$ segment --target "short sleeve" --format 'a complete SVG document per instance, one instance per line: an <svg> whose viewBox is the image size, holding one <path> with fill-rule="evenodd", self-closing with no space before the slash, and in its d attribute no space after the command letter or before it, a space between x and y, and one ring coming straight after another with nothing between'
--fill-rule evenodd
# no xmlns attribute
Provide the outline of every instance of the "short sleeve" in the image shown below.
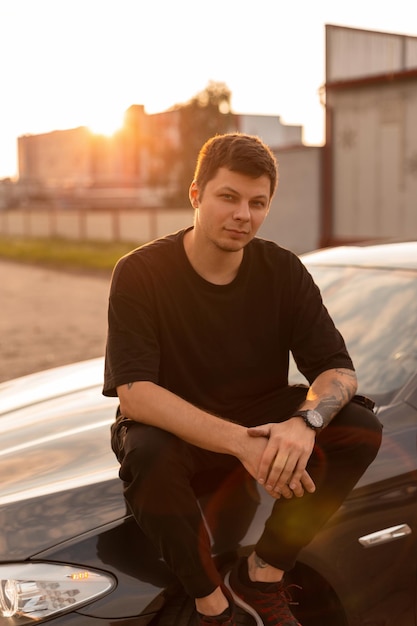
<svg viewBox="0 0 417 626"><path fill-rule="evenodd" d="M117 386L140 380L158 381L160 350L156 325L155 306L152 290L151 272L144 261L140 259L140 255L123 257L118 263L114 271L111 284L108 309L108 330L106 350L103 394L107 396L117 396Z"/></svg>
<svg viewBox="0 0 417 626"><path fill-rule="evenodd" d="M323 302L320 291L313 279L301 261L297 259L294 264L293 270L294 274L292 283L293 287L292 293L294 314L292 327L291 350L298 368L310 383L320 374L329 369L338 368L355 369L348 353L343 337L336 327Z"/></svg>

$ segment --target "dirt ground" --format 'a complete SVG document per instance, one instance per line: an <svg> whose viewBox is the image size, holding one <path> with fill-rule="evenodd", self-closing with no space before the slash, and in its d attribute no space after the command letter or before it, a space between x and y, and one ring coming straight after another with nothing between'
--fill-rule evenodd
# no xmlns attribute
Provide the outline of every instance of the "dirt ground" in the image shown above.
<svg viewBox="0 0 417 626"><path fill-rule="evenodd" d="M99 275L94 273L65 271L18 263L0 259L0 382L52 367L104 355L107 321L107 303L110 280L110 275Z"/></svg>

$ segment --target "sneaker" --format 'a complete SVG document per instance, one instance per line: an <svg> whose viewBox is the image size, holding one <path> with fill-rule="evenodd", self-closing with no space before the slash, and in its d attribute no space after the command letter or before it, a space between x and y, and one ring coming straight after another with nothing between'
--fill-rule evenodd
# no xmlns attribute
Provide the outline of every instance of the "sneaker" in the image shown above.
<svg viewBox="0 0 417 626"><path fill-rule="evenodd" d="M195 611L195 616L191 626L256 626L256 622L254 618L240 607L235 606L233 614L225 621L220 621L221 618L217 617L203 616Z"/></svg>
<svg viewBox="0 0 417 626"><path fill-rule="evenodd" d="M257 626L301 626L289 608L289 604L291 600L287 590L285 588L283 582L273 583L267 587L267 591L263 592L256 588L245 585L239 580L238 573L241 562L247 559L240 559L231 571L229 571L225 579L225 583L230 591L237 606L242 608L253 617Z"/></svg>
<svg viewBox="0 0 417 626"><path fill-rule="evenodd" d="M230 618L225 621L220 621L216 616L212 617L213 616L207 616L197 613L197 618L195 621L196 626L237 626L234 618L233 613Z"/></svg>
<svg viewBox="0 0 417 626"><path fill-rule="evenodd" d="M230 590L223 586L223 592L228 600L231 613L230 617L226 617L226 621L221 621L221 617L219 616L212 617L207 615L202 615L195 610L194 619L192 622L192 626L256 626L256 620L242 608L236 605L230 592Z"/></svg>
<svg viewBox="0 0 417 626"><path fill-rule="evenodd" d="M196 611L195 613L196 617L193 623L196 626L237 626L235 609L235 605L232 597L228 589L222 587L225 595L229 602L230 616L206 616L201 614Z"/></svg>

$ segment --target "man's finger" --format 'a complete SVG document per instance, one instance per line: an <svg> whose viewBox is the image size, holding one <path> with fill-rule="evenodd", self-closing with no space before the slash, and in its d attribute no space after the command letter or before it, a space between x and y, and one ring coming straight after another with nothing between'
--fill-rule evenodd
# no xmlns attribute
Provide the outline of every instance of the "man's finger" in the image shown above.
<svg viewBox="0 0 417 626"><path fill-rule="evenodd" d="M296 480L293 478L289 484L289 487L294 495L299 498L303 496L304 494L304 489L302 484L300 480Z"/></svg>
<svg viewBox="0 0 417 626"><path fill-rule="evenodd" d="M289 487L289 483L294 473L294 462L292 459L291 455L287 455L284 451L279 451L269 470L269 473L266 482L267 489L273 490L280 493L286 498L290 498L294 495Z"/></svg>
<svg viewBox="0 0 417 626"><path fill-rule="evenodd" d="M314 482L309 475L307 471L305 469L301 470L296 470L288 484L290 488L296 497L303 497L305 490L312 494L315 490L315 486Z"/></svg>
<svg viewBox="0 0 417 626"><path fill-rule="evenodd" d="M305 471L301 480L302 483L305 489L310 493L312 493L316 491L316 487L314 482L310 476L307 471Z"/></svg>

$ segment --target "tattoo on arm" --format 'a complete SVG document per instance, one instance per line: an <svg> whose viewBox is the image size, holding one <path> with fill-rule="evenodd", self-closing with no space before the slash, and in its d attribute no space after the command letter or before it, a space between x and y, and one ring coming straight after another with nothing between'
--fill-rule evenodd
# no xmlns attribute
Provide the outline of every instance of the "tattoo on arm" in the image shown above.
<svg viewBox="0 0 417 626"><path fill-rule="evenodd" d="M324 398L323 398L317 406L316 410L322 415L324 423L324 427L328 425L333 417L339 412L343 405L342 401L334 396L329 396Z"/></svg>
<svg viewBox="0 0 417 626"><path fill-rule="evenodd" d="M355 387L356 377L355 372L348 370L343 370L337 369L336 371L339 376L345 376L349 379L345 385L339 378L334 378L331 382L334 390L334 394L323 397L316 408L318 412L322 415L324 422L324 426L328 425L333 417L351 400L355 392L356 386Z"/></svg>

